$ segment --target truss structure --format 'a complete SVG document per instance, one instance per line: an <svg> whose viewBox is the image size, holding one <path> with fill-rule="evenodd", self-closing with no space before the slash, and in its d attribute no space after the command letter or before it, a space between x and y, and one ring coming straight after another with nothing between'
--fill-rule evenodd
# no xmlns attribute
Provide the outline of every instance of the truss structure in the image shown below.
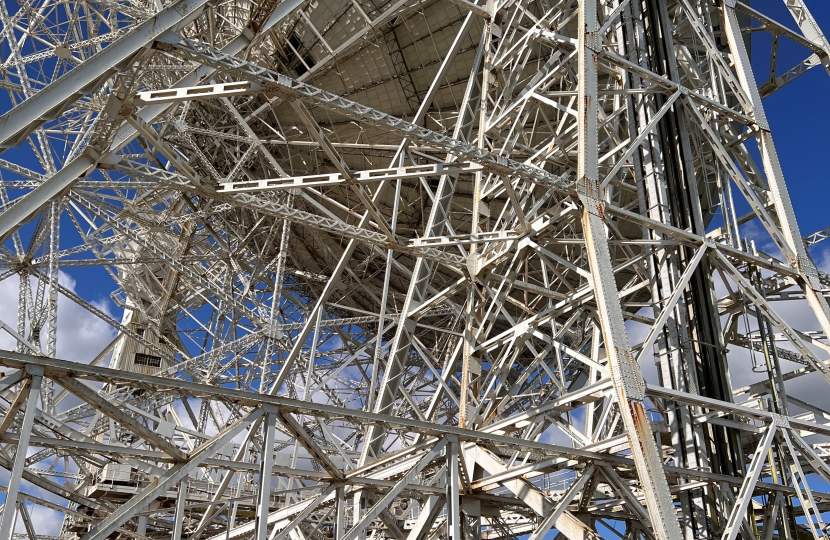
<svg viewBox="0 0 830 540"><path fill-rule="evenodd" d="M826 538L830 502L830 413L787 390L804 375L830 383L830 278L818 270L806 251L828 232L801 237L762 102L812 68L830 70L830 45L802 0L783 0L796 24L784 25L741 0L24 0L0 3L0 84L9 96L0 103L0 280L17 281L17 321L0 321L16 348L1 351L0 467L6 470L0 539L323 540L682 539L760 540ZM77 303L116 330L110 345L78 363L61 359L58 302ZM779 41L798 45L806 58L796 66L777 66ZM813 314L818 328L801 328L780 306L794 302ZM761 378L739 388L729 369L751 364ZM771 53L769 74L754 73L749 59ZM773 49L750 48L751 35L771 32ZM752 242L742 224L757 223L765 242ZM80 290L63 283L62 270L86 281ZM57 527L34 517L43 508L59 516ZM111 309L90 300L113 289Z"/></svg>

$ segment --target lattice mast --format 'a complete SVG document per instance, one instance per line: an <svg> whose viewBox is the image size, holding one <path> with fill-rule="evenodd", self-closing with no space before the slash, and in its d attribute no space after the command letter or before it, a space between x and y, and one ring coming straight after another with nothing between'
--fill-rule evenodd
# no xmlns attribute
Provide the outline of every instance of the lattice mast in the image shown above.
<svg viewBox="0 0 830 540"><path fill-rule="evenodd" d="M807 375L829 384L830 277L817 269L806 248L826 238L826 230L801 238L762 102L816 66L830 71L830 44L802 0L784 0L799 30L795 32L748 3L734 0L438 0L84 2L39 0L0 5L1 86L10 96L0 120L1 278L17 293L17 321L0 322L15 349L0 351L4 405L0 466L9 471L0 538L321 539L493 540L502 538L755 539L825 537L830 412L792 389ZM80 318L58 316L59 296L105 323L113 334L92 352L60 349ZM749 38L759 31L773 34L769 78L757 79L749 60L768 52ZM786 72L777 68L780 41L792 41L810 56ZM104 271L115 285L108 307L84 298L102 286ZM59 526L33 516L45 508ZM61 271L77 277L83 288L64 281ZM811 312L809 323L791 314Z"/></svg>

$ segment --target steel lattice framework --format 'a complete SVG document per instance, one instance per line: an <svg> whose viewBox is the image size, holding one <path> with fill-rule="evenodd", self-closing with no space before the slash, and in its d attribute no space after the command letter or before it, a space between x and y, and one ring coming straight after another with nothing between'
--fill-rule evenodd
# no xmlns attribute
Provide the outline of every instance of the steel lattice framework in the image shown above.
<svg viewBox="0 0 830 540"><path fill-rule="evenodd" d="M785 0L797 32L737 0L21 0L0 3L0 85L10 98L0 103L0 279L18 280L17 321L0 321L17 350L1 351L0 466L8 471L0 540L52 538L32 513L39 506L61 513L60 539L343 540L685 539L760 540L826 538L830 503L830 412L788 394L788 383L805 375L830 381L830 277L818 270L805 249L827 237L827 230L801 237L762 101L816 66L830 72L830 45L802 0ZM58 301L77 303L118 331L112 343L83 363L58 359ZM95 266L112 278L121 320L59 280L60 270ZM770 76L758 79L750 64L750 34L772 33ZM733 388L729 367L752 354L765 377L750 386ZM814 314L820 328L795 328L775 303L798 301ZM795 42L808 58L787 71L777 66L779 40ZM740 227L756 219L776 253L763 253ZM646 383L641 372L655 362L656 383Z"/></svg>

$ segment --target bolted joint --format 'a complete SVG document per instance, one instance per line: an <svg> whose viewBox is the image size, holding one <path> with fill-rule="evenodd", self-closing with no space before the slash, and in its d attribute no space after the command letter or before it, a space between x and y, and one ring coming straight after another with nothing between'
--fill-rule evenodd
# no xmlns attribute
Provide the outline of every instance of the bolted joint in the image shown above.
<svg viewBox="0 0 830 540"><path fill-rule="evenodd" d="M104 111L109 115L110 118L114 118L120 120L124 120L128 117L135 116L136 106L132 100L124 102L113 96Z"/></svg>
<svg viewBox="0 0 830 540"><path fill-rule="evenodd" d="M284 85L272 82L267 82L262 85L262 92L266 94L273 95L287 101L294 101L299 99L303 96L299 93L291 90Z"/></svg>
<svg viewBox="0 0 830 540"><path fill-rule="evenodd" d="M167 42L157 40L153 42L152 47L153 49L158 50L165 52L171 53L175 51L176 49L175 45Z"/></svg>
<svg viewBox="0 0 830 540"><path fill-rule="evenodd" d="M281 326L274 320L267 321L262 330L264 335L271 339L279 341L283 339L284 335Z"/></svg>
<svg viewBox="0 0 830 540"><path fill-rule="evenodd" d="M595 31L591 32L585 32L585 47L592 52L599 55L602 51L601 38L598 32Z"/></svg>
<svg viewBox="0 0 830 540"><path fill-rule="evenodd" d="M27 374L31 376L44 376L44 367L39 365L27 364L24 368Z"/></svg>
<svg viewBox="0 0 830 540"><path fill-rule="evenodd" d="M785 429L789 429L790 425L788 417L774 413L770 413L773 421L773 425L777 427Z"/></svg>
<svg viewBox="0 0 830 540"><path fill-rule="evenodd" d="M622 383L623 388L625 388L626 397L631 401L643 401L645 396L645 383L639 371L639 366L637 365L636 358L630 350L621 351L615 348L618 358L619 370L618 381Z"/></svg>
<svg viewBox="0 0 830 540"><path fill-rule="evenodd" d="M805 255L798 255L789 261L789 266L799 272L807 285L813 290L819 293L825 292L829 290L827 286L823 283L818 269L809 257Z"/></svg>
<svg viewBox="0 0 830 540"><path fill-rule="evenodd" d="M256 21L251 21L242 31L242 35L250 41L252 41L260 30L260 24Z"/></svg>
<svg viewBox="0 0 830 540"><path fill-rule="evenodd" d="M577 192L586 211L600 217L604 217L605 203L601 196L601 188L598 180L592 180L584 176L577 181L576 186Z"/></svg>
<svg viewBox="0 0 830 540"><path fill-rule="evenodd" d="M576 187L578 194L582 197L601 199L600 192L600 185L599 181L595 179L591 179L586 176L583 176L577 180Z"/></svg>
<svg viewBox="0 0 830 540"><path fill-rule="evenodd" d="M479 258L474 251L467 256L465 268L467 271L471 280L475 280L476 277L480 270Z"/></svg>

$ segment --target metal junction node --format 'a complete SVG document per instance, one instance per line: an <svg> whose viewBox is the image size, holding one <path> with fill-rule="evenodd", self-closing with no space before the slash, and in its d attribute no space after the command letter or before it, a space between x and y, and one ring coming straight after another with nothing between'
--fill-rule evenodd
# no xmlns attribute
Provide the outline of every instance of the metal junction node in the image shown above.
<svg viewBox="0 0 830 540"><path fill-rule="evenodd" d="M763 102L813 68L830 71L830 44L801 0L597 0L22 0L0 3L0 167L0 345L0 466L5 502L0 519L0 539L325 540L585 540L824 539L830 505L830 414L821 405L830 382L830 277L817 268L806 249L830 236L827 230L801 236ZM779 66L778 44L787 41L804 61ZM749 61L769 55L770 71L756 74ZM794 20L776 20L761 11L774 5ZM822 391L803 394L806 376Z"/></svg>

